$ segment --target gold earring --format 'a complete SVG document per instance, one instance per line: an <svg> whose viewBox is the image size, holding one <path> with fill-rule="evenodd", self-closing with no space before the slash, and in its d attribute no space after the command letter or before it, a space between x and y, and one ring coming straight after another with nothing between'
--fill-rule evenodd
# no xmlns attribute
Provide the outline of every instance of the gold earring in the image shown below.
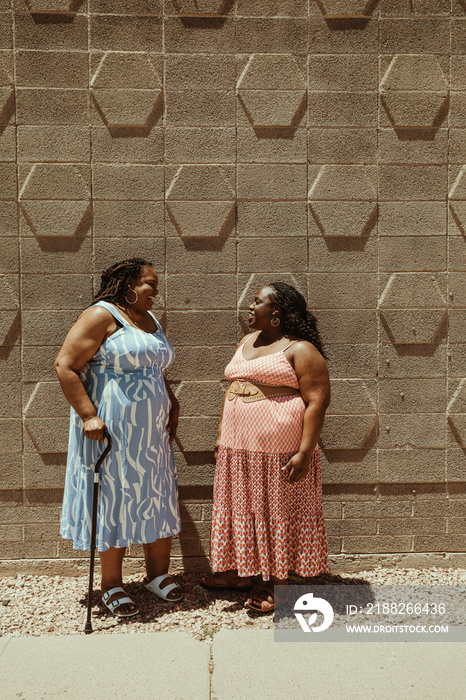
<svg viewBox="0 0 466 700"><path fill-rule="evenodd" d="M278 327L280 324L280 319L277 317L279 316L273 316L270 322L270 324L274 327Z"/></svg>
<svg viewBox="0 0 466 700"><path fill-rule="evenodd" d="M135 304L138 300L139 297L137 291L131 288L129 288L128 291L125 296L125 301L129 304ZM127 295L129 291L131 291L135 294L135 298L132 302L127 299Z"/></svg>

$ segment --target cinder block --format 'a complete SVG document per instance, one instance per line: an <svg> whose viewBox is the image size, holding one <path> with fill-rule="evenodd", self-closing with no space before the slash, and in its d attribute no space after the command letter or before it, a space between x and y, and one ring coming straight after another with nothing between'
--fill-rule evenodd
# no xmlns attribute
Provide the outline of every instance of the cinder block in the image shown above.
<svg viewBox="0 0 466 700"><path fill-rule="evenodd" d="M163 0L119 0L118 7L118 11L125 15L138 14L155 14L160 15L163 10ZM113 0L91 0L91 5L90 10L92 13L113 14L115 11L115 5Z"/></svg>
<svg viewBox="0 0 466 700"><path fill-rule="evenodd" d="M307 130L303 128L291 129L274 128L257 129L238 127L237 132L237 156L238 162L269 163L303 163L307 161L306 148Z"/></svg>
<svg viewBox="0 0 466 700"><path fill-rule="evenodd" d="M335 273L330 276L320 273L311 273L309 277L310 303L315 309L340 308L374 308L376 299L376 280L374 274L356 273Z"/></svg>
<svg viewBox="0 0 466 700"><path fill-rule="evenodd" d="M373 128L309 128L308 133L308 158L310 163L317 164L325 164L329 163L340 164L374 163L377 159L377 130Z"/></svg>
<svg viewBox="0 0 466 700"><path fill-rule="evenodd" d="M327 125L331 127L365 127L377 125L377 115L378 97L376 92L309 92L308 100L309 126L322 127Z"/></svg>
<svg viewBox="0 0 466 700"><path fill-rule="evenodd" d="M466 310L460 309L449 309L448 313L449 323L449 329L448 331L449 341L453 343L466 343Z"/></svg>
<svg viewBox="0 0 466 700"><path fill-rule="evenodd" d="M236 50L241 53L298 53L307 51L306 24L299 19L289 18L247 18L239 17L236 22Z"/></svg>
<svg viewBox="0 0 466 700"><path fill-rule="evenodd" d="M447 522L447 532L452 533L463 534L466 530L466 518L462 517L457 518L449 518Z"/></svg>
<svg viewBox="0 0 466 700"><path fill-rule="evenodd" d="M30 163L20 167L20 188L19 197L23 200L84 200L90 197L90 170L88 166L75 164L35 163L31 167Z"/></svg>
<svg viewBox="0 0 466 700"><path fill-rule="evenodd" d="M0 275L0 308L3 310L17 310L19 307L19 277L16 275Z"/></svg>
<svg viewBox="0 0 466 700"><path fill-rule="evenodd" d="M182 451L195 452L204 452L213 449L218 430L218 417L195 416L197 417L183 417L180 421L178 428L176 440ZM185 523L183 529L186 529L187 525Z"/></svg>
<svg viewBox="0 0 466 700"><path fill-rule="evenodd" d="M34 386L26 385L26 390L24 400L24 414L27 418L44 416L51 417L68 417L70 409L69 405L62 392L59 382L39 382Z"/></svg>
<svg viewBox="0 0 466 700"><path fill-rule="evenodd" d="M106 15L91 14L89 22L90 26L90 50L133 51L149 51L160 52L162 48L162 20L154 16Z"/></svg>
<svg viewBox="0 0 466 700"><path fill-rule="evenodd" d="M308 240L309 260L309 269L313 272L330 272L347 273L363 271L377 273L378 244L375 236L368 237L347 235L348 229L354 221L349 221L342 216L340 210L337 210L337 217L330 222L327 216L326 221L326 231L330 230L334 232L341 226L341 238L335 235L323 238L316 236L322 233L310 218L310 232L312 236ZM326 205L327 212L330 212L333 205L338 206L337 202L318 203L319 208L322 204ZM369 203L356 203L365 205Z"/></svg>
<svg viewBox="0 0 466 700"><path fill-rule="evenodd" d="M17 128L18 148L18 162L55 162L59 161L68 162L90 162L90 135L88 127L70 126L21 126Z"/></svg>
<svg viewBox="0 0 466 700"><path fill-rule="evenodd" d="M246 310L252 302L255 294L262 286L266 286L276 281L281 281L292 285L307 298L307 275L304 273L298 273L294 274L288 273L277 274L263 273L261 274L238 274L238 306L242 309Z"/></svg>
<svg viewBox="0 0 466 700"><path fill-rule="evenodd" d="M16 543L7 543L2 546L2 558L7 559L52 559L56 557L57 550L57 546L56 542L32 542Z"/></svg>
<svg viewBox="0 0 466 700"><path fill-rule="evenodd" d="M172 380L180 381L188 377L193 380L220 380L224 379L224 369L234 353L235 341L228 346L200 347L191 346L185 347L179 345L176 349L176 361L172 367L168 372L168 377Z"/></svg>
<svg viewBox="0 0 466 700"><path fill-rule="evenodd" d="M3 201L0 210L0 238L7 241L6 237L16 236L18 231L17 216L17 206L16 202L12 201L9 202ZM0 257L3 261L3 251ZM10 239L12 243L14 239ZM12 268L8 265L10 268L10 272Z"/></svg>
<svg viewBox="0 0 466 700"><path fill-rule="evenodd" d="M442 377L446 376L446 348L445 344L425 346L425 348L429 352L422 351L415 345L397 345L396 348L392 345L381 345L379 357L379 377L402 377L425 378Z"/></svg>
<svg viewBox="0 0 466 700"><path fill-rule="evenodd" d="M19 268L18 243L16 239L10 236L0 237L0 273L8 273L17 272ZM2 201L2 208L4 204Z"/></svg>
<svg viewBox="0 0 466 700"><path fill-rule="evenodd" d="M395 129L379 129L379 163L414 163L419 164L426 163L446 163L449 156L449 144L448 133L447 129L431 130L411 130L409 139L400 139Z"/></svg>
<svg viewBox="0 0 466 700"><path fill-rule="evenodd" d="M242 200L305 200L307 196L307 169L305 165L239 164L238 169L238 198Z"/></svg>
<svg viewBox="0 0 466 700"><path fill-rule="evenodd" d="M398 237L380 237L378 249L379 257L379 270L388 271L446 271L447 242L445 236L415 236L411 237L407 236L402 238Z"/></svg>
<svg viewBox="0 0 466 700"><path fill-rule="evenodd" d="M180 236L193 238L204 237L213 237L226 238L234 228L236 215L235 208L233 201L220 202L216 201L202 201L198 202L188 201L175 201L170 199L166 204L167 210L173 225Z"/></svg>
<svg viewBox="0 0 466 700"><path fill-rule="evenodd" d="M232 311L197 311L183 312L171 311L168 317L167 324L167 333L171 341L176 345L223 345L227 343L234 345L236 338L236 313Z"/></svg>
<svg viewBox="0 0 466 700"><path fill-rule="evenodd" d="M455 534L439 535L420 535L414 537L414 551L426 551L431 552L435 551L444 552L462 552L466 546L466 534Z"/></svg>
<svg viewBox="0 0 466 700"><path fill-rule="evenodd" d="M29 452L36 450L40 453L51 453L55 454L60 452L65 453L68 447L68 439L69 417L57 418L39 418L35 417L25 419L25 449Z"/></svg>
<svg viewBox="0 0 466 700"><path fill-rule="evenodd" d="M170 275L167 280L167 303L170 309L211 309L236 308L235 300L236 294L236 276L232 274L213 274L209 275L183 274L181 275Z"/></svg>
<svg viewBox="0 0 466 700"><path fill-rule="evenodd" d="M271 239L240 239L238 247L238 271L243 272L263 272L268 271L272 272L305 271L307 267L307 241L303 238L277 238Z"/></svg>
<svg viewBox="0 0 466 700"><path fill-rule="evenodd" d="M347 379L331 379L331 404L327 412L328 415L339 415L362 414L367 413L372 414L376 412L377 386L375 380Z"/></svg>
<svg viewBox="0 0 466 700"><path fill-rule="evenodd" d="M466 90L466 56L462 55L451 55L451 87L453 91L460 90ZM453 24L456 26L456 20Z"/></svg>
<svg viewBox="0 0 466 700"><path fill-rule="evenodd" d="M213 128L209 127L189 128L167 128L165 132L165 157L167 162L180 163L192 163L207 162L230 163L235 161L236 145L234 128Z"/></svg>
<svg viewBox="0 0 466 700"><path fill-rule="evenodd" d="M450 14L451 9L449 0L421 0L421 3L417 0L414 3L410 0L386 0L380 10L381 16L391 16L406 17L414 15L436 15L441 16Z"/></svg>
<svg viewBox="0 0 466 700"><path fill-rule="evenodd" d="M325 310L319 310L317 317L320 334L325 338L326 344L335 343L350 343L357 338L359 343L376 343L377 337L377 319L375 310L335 310L327 309Z"/></svg>
<svg viewBox="0 0 466 700"><path fill-rule="evenodd" d="M278 91L298 91L298 105L301 100L307 86L306 75L306 61L305 56L287 53L252 53L250 56L237 54L237 66L238 80L236 87L242 97L247 101L248 90L269 91L272 97Z"/></svg>
<svg viewBox="0 0 466 700"><path fill-rule="evenodd" d="M324 484L329 485L335 484L339 485L348 484L372 484L377 482L376 450L359 450L355 449L347 450L343 449L329 450L321 448L320 452L322 468L322 479Z"/></svg>
<svg viewBox="0 0 466 700"><path fill-rule="evenodd" d="M379 533L383 535L386 534L420 534L445 533L446 529L446 518L395 518L382 519L379 522Z"/></svg>
<svg viewBox="0 0 466 700"><path fill-rule="evenodd" d="M323 449L327 450L356 449L367 449L375 444L377 436L377 418L375 412L371 414L359 415L335 415L327 414L320 438L320 443Z"/></svg>
<svg viewBox="0 0 466 700"><path fill-rule="evenodd" d="M424 499L422 500L416 500L413 505L413 515L416 517L450 517L463 516L466 503L459 500L441 500Z"/></svg>
<svg viewBox="0 0 466 700"><path fill-rule="evenodd" d="M347 553L379 553L402 552L411 551L411 537L407 535L400 535L396 536L388 535L375 535L373 536L367 535L365 536L347 536L343 538L342 552Z"/></svg>
<svg viewBox="0 0 466 700"><path fill-rule="evenodd" d="M448 482L464 482L466 466L466 459L463 446L460 447L448 448L446 451L446 478ZM455 416L456 421L459 416Z"/></svg>
<svg viewBox="0 0 466 700"><path fill-rule="evenodd" d="M34 13L26 12L16 12L15 17L15 49L22 49L72 51L88 51L88 23L87 16L83 14L75 14L71 22L35 22Z"/></svg>
<svg viewBox="0 0 466 700"><path fill-rule="evenodd" d="M0 347L0 381L21 381L21 364L20 347L12 347L12 345Z"/></svg>
<svg viewBox="0 0 466 700"><path fill-rule="evenodd" d="M21 268L23 273L67 273L71 270L75 273L88 273L91 268L91 257L92 251L89 239L81 239L78 246L70 247L68 239L42 238L40 244L36 238L22 238L21 243Z"/></svg>
<svg viewBox="0 0 466 700"><path fill-rule="evenodd" d="M23 484L23 478L22 459L20 454L13 454L4 454L0 456L0 489L21 489Z"/></svg>
<svg viewBox="0 0 466 700"><path fill-rule="evenodd" d="M237 209L237 230L239 236L256 237L297 236L307 236L307 202L267 202L238 202Z"/></svg>
<svg viewBox="0 0 466 700"><path fill-rule="evenodd" d="M230 127L235 126L236 108L236 98L233 90L227 91L199 90L192 91L169 91L165 92L166 105L165 124L171 127L200 127L204 126L211 127Z"/></svg>
<svg viewBox="0 0 466 700"><path fill-rule="evenodd" d="M88 88L89 78L89 71L88 56L86 52L75 51L71 52L61 51L17 51L16 56L16 85L23 87Z"/></svg>
<svg viewBox="0 0 466 700"><path fill-rule="evenodd" d="M331 499L342 501L362 501L375 500L377 497L377 488L370 484L336 484L334 485L325 485L323 489L324 501Z"/></svg>
<svg viewBox="0 0 466 700"><path fill-rule="evenodd" d="M167 91L182 90L233 90L236 80L236 64L234 55L210 53L202 54L189 53L184 55L170 54L165 55L165 85Z"/></svg>
<svg viewBox="0 0 466 700"><path fill-rule="evenodd" d="M177 451L175 454L178 478L183 491L197 488L198 487L207 489L211 493L214 479L215 465L214 454L210 445L208 452L188 452L184 453Z"/></svg>
<svg viewBox="0 0 466 700"><path fill-rule="evenodd" d="M213 21L208 18L197 18L187 19L175 17L166 17L164 27L164 44L166 53L198 54L230 54L235 52L235 20L231 17L223 18Z"/></svg>
<svg viewBox="0 0 466 700"><path fill-rule="evenodd" d="M322 16L309 18L309 51L313 54L378 54L379 50L378 35L378 23L376 18L370 19L362 30L361 26L354 23L351 19L341 20L336 29L334 24L325 22Z"/></svg>
<svg viewBox="0 0 466 700"><path fill-rule="evenodd" d="M445 273L408 273L396 272L385 279L381 278L381 285L382 293L379 299L379 306L384 309L405 308L427 308L432 309L436 308L443 309L445 304Z"/></svg>
<svg viewBox="0 0 466 700"><path fill-rule="evenodd" d="M21 417L21 384L16 382L14 383L2 383L1 386L2 403L0 406L0 417L5 418Z"/></svg>
<svg viewBox="0 0 466 700"><path fill-rule="evenodd" d="M444 379L409 378L411 379L380 379L378 385L378 392L379 410L383 413L412 414L432 412L444 413L446 405L446 383ZM382 433L384 429L384 422L381 420Z"/></svg>
<svg viewBox="0 0 466 700"><path fill-rule="evenodd" d="M166 265L168 274L183 273L223 273L227 270L233 272L236 268L236 245L232 239L224 240L220 239L216 240L209 238L201 245L195 240L184 239L182 242L178 236L166 238Z"/></svg>
<svg viewBox="0 0 466 700"><path fill-rule="evenodd" d="M366 502L355 502L345 503L343 507L344 518L354 518L358 519L363 518L381 518L388 519L400 517L404 517L409 518L412 513L412 504L408 501L393 501L387 502L370 501Z"/></svg>
<svg viewBox="0 0 466 700"><path fill-rule="evenodd" d="M11 14L5 12L0 15L0 49L13 49L13 37L12 18Z"/></svg>
<svg viewBox="0 0 466 700"><path fill-rule="evenodd" d="M51 311L47 315L47 325L43 321L43 313L40 311L24 311L22 316L23 336L23 345L56 346L56 344L64 339L69 329L76 319L76 311Z"/></svg>
<svg viewBox="0 0 466 700"><path fill-rule="evenodd" d="M445 448L445 436L446 420L444 414L408 414L379 414L380 426L378 445L379 449L388 448Z"/></svg>
<svg viewBox="0 0 466 700"><path fill-rule="evenodd" d="M65 90L51 89L22 88L16 90L16 117L18 125L89 125L89 94L86 90L74 89Z"/></svg>
<svg viewBox="0 0 466 700"><path fill-rule="evenodd" d="M379 462L378 469L379 481L388 483L397 482L423 483L424 482L443 482L445 479L445 454L443 449L421 449L390 449L384 450L383 457Z"/></svg>
<svg viewBox="0 0 466 700"><path fill-rule="evenodd" d="M175 391L176 395L180 403L180 416L197 416L201 413L207 416L214 416L218 421L221 411L224 394L224 387L218 382L186 381L182 381Z"/></svg>
<svg viewBox="0 0 466 700"><path fill-rule="evenodd" d="M272 128L294 128L305 123L305 114L307 100L305 90L302 88L298 90L285 90L269 89L263 90L241 89L237 91L238 100L242 110L237 111L237 122L239 126L245 126L249 122L255 129Z"/></svg>
<svg viewBox="0 0 466 700"><path fill-rule="evenodd" d="M0 418L0 425L1 440L0 445L0 452L6 454L22 452L22 432L21 419L17 418Z"/></svg>
<svg viewBox="0 0 466 700"><path fill-rule="evenodd" d="M353 92L360 91L378 90L379 76L378 61L376 56L369 56L360 54L346 55L318 55L310 54L309 59L309 86L312 91L349 91Z"/></svg>
<svg viewBox="0 0 466 700"><path fill-rule="evenodd" d="M0 507L0 522L8 524L46 523L44 522L57 523L59 519L59 509L55 506L28 506Z"/></svg>
<svg viewBox="0 0 466 700"><path fill-rule="evenodd" d="M0 134L0 157L1 161L16 161L16 131L15 127L11 126L6 126L4 129L2 134Z"/></svg>
<svg viewBox="0 0 466 700"><path fill-rule="evenodd" d="M158 238L109 238L99 237L95 242L95 258L98 262L97 268L98 272L117 261L133 257L141 257L153 263L155 270L163 271L164 249L164 243L162 239Z"/></svg>
<svg viewBox="0 0 466 700"><path fill-rule="evenodd" d="M458 307L466 307L466 292L465 285L466 275L464 271L460 272L453 272L449 273L448 282L449 287L449 299L451 306ZM451 291L452 296L450 296Z"/></svg>
<svg viewBox="0 0 466 700"><path fill-rule="evenodd" d="M60 348L59 346L28 346L22 348L22 371L24 381L39 381L52 380L56 379L56 374L54 368L54 362ZM60 337L57 342L62 339Z"/></svg>
<svg viewBox="0 0 466 700"><path fill-rule="evenodd" d="M55 543L59 535L59 529L57 524L35 524L33 525L24 525L24 539L27 543L51 541Z"/></svg>
<svg viewBox="0 0 466 700"><path fill-rule="evenodd" d="M18 311L12 310L8 311L0 311L0 342L2 346L10 348L14 345L19 344L20 340L20 315Z"/></svg>
<svg viewBox="0 0 466 700"><path fill-rule="evenodd" d="M302 17L307 17L307 4L306 0L237 0L236 11L237 16L246 16L250 17L254 16L291 17L297 16Z"/></svg>
<svg viewBox="0 0 466 700"><path fill-rule="evenodd" d="M91 131L92 149L92 159L94 163L151 163L163 162L163 138L162 129L156 127L151 129L150 133L142 135L135 133L128 134L124 129L112 129L111 133L105 126L94 126Z"/></svg>
<svg viewBox="0 0 466 700"><path fill-rule="evenodd" d="M336 344L325 346L325 336L323 336L324 343L329 359L329 367L332 377L373 377L377 375L377 344Z"/></svg>
<svg viewBox="0 0 466 700"><path fill-rule="evenodd" d="M462 54L463 52L464 40L466 36L466 24L464 21L464 8L460 7L456 8L459 12L460 17L455 20L452 24L451 35L451 50L452 54ZM456 5L459 3L455 3Z"/></svg>
<svg viewBox="0 0 466 700"><path fill-rule="evenodd" d="M56 499L56 490L64 487L65 479L67 457L66 452L60 452L56 453L26 453L24 456L24 484L25 488L36 489L53 489L53 493L47 495L48 500ZM69 433L65 428L65 422L60 419L63 425L64 432L61 441L64 445Z"/></svg>
<svg viewBox="0 0 466 700"><path fill-rule="evenodd" d="M397 200L401 201L412 200L439 200L444 199L447 188L447 171L445 166L441 165L392 165L382 164L379 168L379 196L381 200Z"/></svg>
<svg viewBox="0 0 466 700"><path fill-rule="evenodd" d="M14 200L17 195L17 186L16 169L14 163L0 163L0 200Z"/></svg>
<svg viewBox="0 0 466 700"><path fill-rule="evenodd" d="M447 211L445 202L432 202L425 201L421 202L380 202L379 209L378 231L380 236L411 236L415 235L426 236L431 236L445 235L447 223Z"/></svg>
<svg viewBox="0 0 466 700"><path fill-rule="evenodd" d="M151 165L112 165L96 164L93 168L94 199L118 200L122 199L135 200L158 200L163 199L163 166Z"/></svg>
<svg viewBox="0 0 466 700"><path fill-rule="evenodd" d="M0 526L0 542L22 542L22 532L23 528L19 525L9 525L5 526Z"/></svg>
<svg viewBox="0 0 466 700"><path fill-rule="evenodd" d="M114 201L94 201L93 206L93 228L95 237L140 238L162 237L164 232L164 207L162 202L140 201Z"/></svg>
<svg viewBox="0 0 466 700"><path fill-rule="evenodd" d="M421 17L411 18L404 17L403 19L381 18L379 22L380 42L380 51L384 54L398 53L403 54L449 54L450 24L448 18Z"/></svg>

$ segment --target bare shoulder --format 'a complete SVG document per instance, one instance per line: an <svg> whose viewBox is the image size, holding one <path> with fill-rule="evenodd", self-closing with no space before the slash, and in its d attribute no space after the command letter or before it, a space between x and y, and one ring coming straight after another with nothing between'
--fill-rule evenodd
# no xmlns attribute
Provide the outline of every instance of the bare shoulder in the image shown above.
<svg viewBox="0 0 466 700"><path fill-rule="evenodd" d="M254 331L253 333L249 333L244 336L243 337L238 344L236 349L237 349L243 345L244 345L245 342L254 335Z"/></svg>
<svg viewBox="0 0 466 700"><path fill-rule="evenodd" d="M288 356L292 359L295 366L307 366L315 371L324 372L328 371L326 361L322 355L313 344L305 340L299 340L289 348L290 355Z"/></svg>
<svg viewBox="0 0 466 700"><path fill-rule="evenodd" d="M78 332L87 336L96 337L105 336L108 332L109 328L115 326L115 319L109 310L101 306L90 306L83 311L80 315L73 327Z"/></svg>

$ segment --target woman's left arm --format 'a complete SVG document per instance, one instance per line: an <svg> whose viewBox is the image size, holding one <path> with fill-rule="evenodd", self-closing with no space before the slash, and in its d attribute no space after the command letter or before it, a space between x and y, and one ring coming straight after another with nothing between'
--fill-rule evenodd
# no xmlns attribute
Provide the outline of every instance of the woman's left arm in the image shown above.
<svg viewBox="0 0 466 700"><path fill-rule="evenodd" d="M293 346L294 353L292 357L301 395L306 404L301 442L299 450L287 463L282 469L287 475L287 480L291 483L297 482L305 477L309 469L310 462L318 441L323 426L326 410L330 402L330 387L328 370L324 359L314 346L306 341L301 341Z"/></svg>
<svg viewBox="0 0 466 700"><path fill-rule="evenodd" d="M171 402L171 406L167 428L170 436L169 443L171 444L174 439L176 435L177 428L179 419L179 403L172 390L167 379L164 377L165 386Z"/></svg>

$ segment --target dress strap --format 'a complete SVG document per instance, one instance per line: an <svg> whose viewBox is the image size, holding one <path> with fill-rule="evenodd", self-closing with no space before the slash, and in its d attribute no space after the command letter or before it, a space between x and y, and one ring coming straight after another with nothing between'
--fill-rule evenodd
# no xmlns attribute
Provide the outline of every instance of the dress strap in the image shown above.
<svg viewBox="0 0 466 700"><path fill-rule="evenodd" d="M99 301L94 304L94 306L101 306L108 310L119 323L124 326L130 326L129 322L127 321L113 305L107 302L103 301Z"/></svg>
<svg viewBox="0 0 466 700"><path fill-rule="evenodd" d="M300 342L301 339L297 339L292 341L283 349L283 353L284 352L291 347L294 343L299 342Z"/></svg>
<svg viewBox="0 0 466 700"><path fill-rule="evenodd" d="M148 311L149 314L153 320L156 326L156 330L160 330L163 334L164 332L162 328L161 325L157 319L151 311Z"/></svg>

